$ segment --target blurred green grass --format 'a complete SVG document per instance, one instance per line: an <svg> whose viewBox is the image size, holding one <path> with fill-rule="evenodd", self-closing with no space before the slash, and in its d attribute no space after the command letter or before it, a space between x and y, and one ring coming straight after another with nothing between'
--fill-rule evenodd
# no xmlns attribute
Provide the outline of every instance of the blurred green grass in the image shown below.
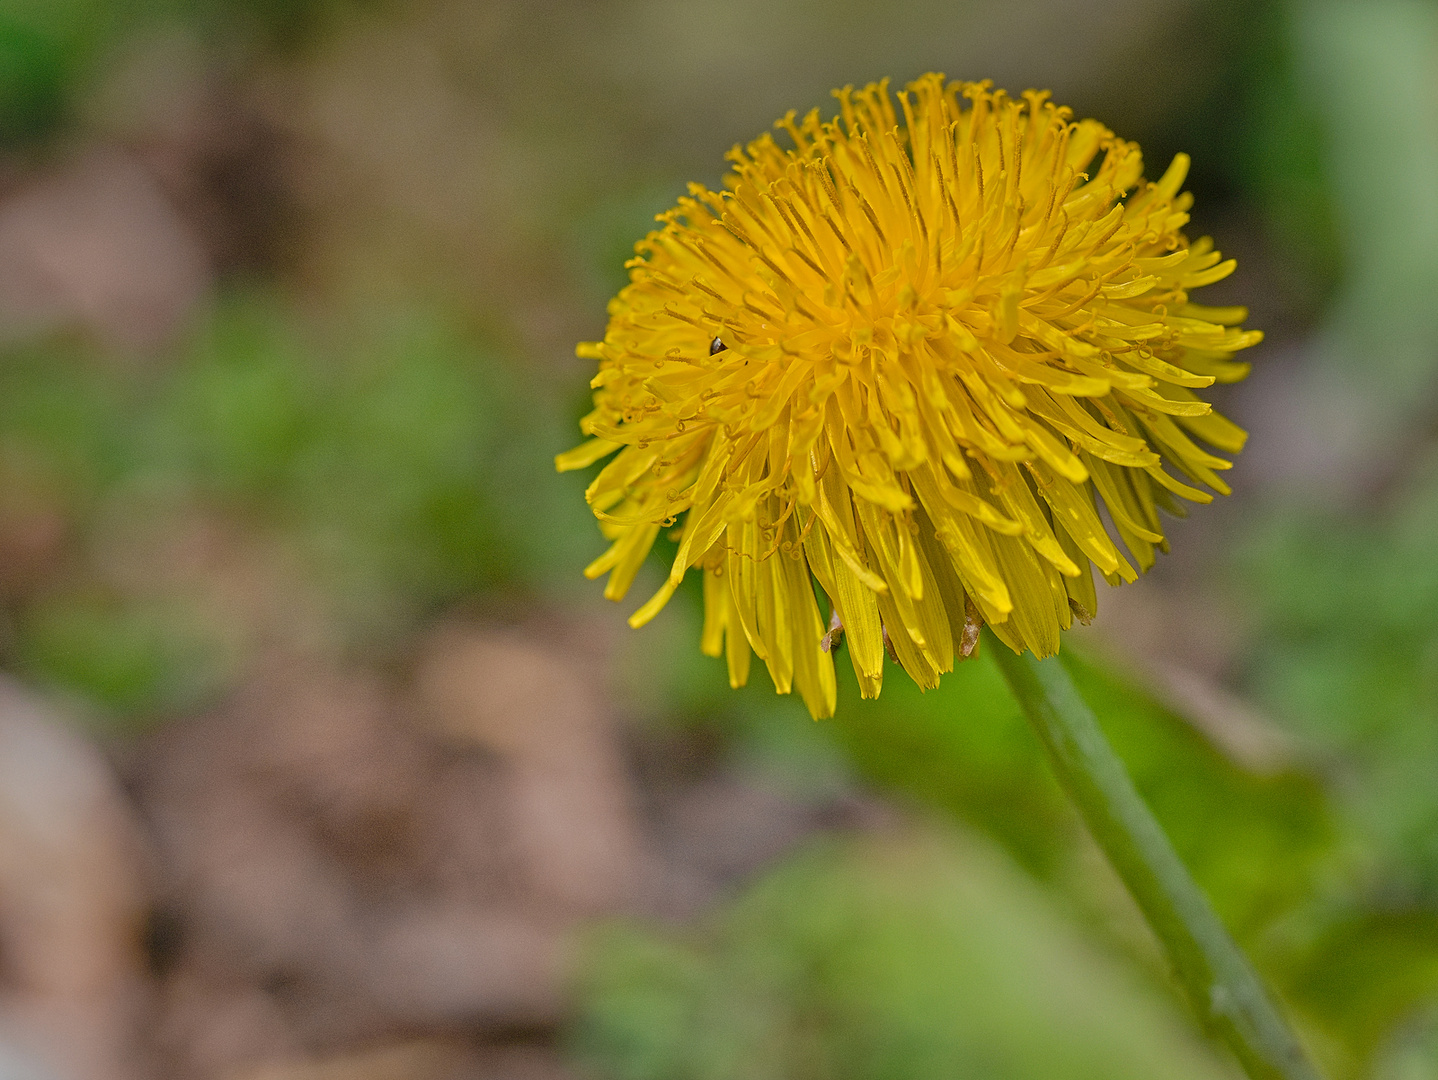
<svg viewBox="0 0 1438 1080"><path fill-rule="evenodd" d="M612 927L593 941L582 1016L574 1035L577 1054L604 1074L628 1080L727 1080L740 1078L980 1076L993 1079L1121 1080L1151 1077L1214 1078L1235 1075L1202 1050L1169 1003L1159 1001L1114 959L1094 949L1004 857L973 837L933 828L906 830L817 847L772 873L695 931L662 937L634 927Z"/></svg>
<svg viewBox="0 0 1438 1080"><path fill-rule="evenodd" d="M214 518L260 534L294 554L345 646L393 645L433 615L473 594L520 588L540 592L582 557L582 498L551 481L549 459L562 437L552 421L530 407L512 375L473 340L432 314L395 314L350 333L342 346L319 326L305 327L271 297L241 294L220 305L161 370L138 378L80 346L36 347L12 354L0 371L0 458L19 459L48 476L76 541L75 565L16 604L11 657L27 675L80 694L123 730L199 705L224 690L237 658L225 656L226 631L194 592L166 590L162 580L118 585L102 565L106 538L143 520L182 528L187 519Z"/></svg>

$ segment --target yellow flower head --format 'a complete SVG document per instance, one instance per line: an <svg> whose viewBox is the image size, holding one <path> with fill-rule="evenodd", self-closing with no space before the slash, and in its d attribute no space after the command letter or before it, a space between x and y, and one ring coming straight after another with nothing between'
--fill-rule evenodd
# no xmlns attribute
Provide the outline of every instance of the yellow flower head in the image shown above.
<svg viewBox="0 0 1438 1080"><path fill-rule="evenodd" d="M975 649L983 622L1012 649L1056 653L1060 631L1097 608L1090 563L1112 584L1133 580L1166 545L1157 509L1183 514L1178 498L1208 503L1230 463L1192 441L1237 453L1245 434L1192 392L1248 372L1231 355L1262 337L1239 328L1246 310L1192 305L1188 293L1232 272L1209 242L1184 237L1191 197L1180 192L1189 160L1180 154L1157 183L1144 180L1139 147L1029 91L1019 102L983 83L950 83L931 73L898 94L901 120L885 83L837 92L840 117L780 120L794 147L785 150L769 134L732 151L723 193L695 185L636 247L628 284L611 303L604 341L579 346L579 356L599 361L593 408L580 425L592 439L556 459L560 469L582 468L618 451L585 493L611 546L585 573L609 575L605 596L623 598L661 529L677 525L678 552L664 586L629 619L636 628L655 616L693 565L704 569L704 653L727 656L731 684L746 682L751 650L764 660L780 693L796 687L816 718L836 707L832 648L842 634L864 696L878 695L886 651L924 688ZM1101 500L1126 555L1096 511ZM814 580L827 598L827 619L815 598Z"/></svg>

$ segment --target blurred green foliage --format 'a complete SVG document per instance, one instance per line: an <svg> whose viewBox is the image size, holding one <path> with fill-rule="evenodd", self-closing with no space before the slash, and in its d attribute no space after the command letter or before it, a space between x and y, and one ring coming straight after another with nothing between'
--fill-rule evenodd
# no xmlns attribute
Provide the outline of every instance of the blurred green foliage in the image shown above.
<svg viewBox="0 0 1438 1080"><path fill-rule="evenodd" d="M1218 6L1219 17L1228 37L1236 85L1221 87L1212 106L1219 120L1213 144L1227 149L1223 157L1229 190L1253 202L1283 259L1272 269L1291 302L1309 319L1317 317L1337 286L1343 270L1343 253L1335 201L1330 182L1327 132L1322 108L1305 90L1292 44L1294 11L1291 4L1272 1L1256 4L1232 3Z"/></svg>
<svg viewBox="0 0 1438 1080"><path fill-rule="evenodd" d="M680 654L693 640L693 612L680 611L657 631L662 640L641 648L646 671L662 670L659 700L686 702L695 723L710 724L748 762L778 759L786 776L858 778L919 809L983 831L1049 891L1049 902L1096 937L1151 971L1154 988L1181 1010L1179 991L1153 963L1135 913L1112 907L1116 880L1095 895L1084 863L1081 827L1048 770L1042 751L996 669L984 656L958 666L934 691L922 692L906 678L889 678L878 701L861 701L847 663L840 661L840 703L835 719L814 723L798 703L776 698L757 668L750 686L737 695L723 687L722 664ZM1307 1017L1330 1019L1347 986L1321 984L1310 979L1316 939L1294 940L1320 924L1310 907L1338 852L1341 834L1318 778L1298 762L1277 773L1258 775L1223 755L1188 722L1107 665L1068 647L1064 660L1187 864L1257 963ZM632 929L597 942L595 960L604 988L593 1022L607 1030L610 995L621 1003L631 994L678 995L666 982L678 969L628 964L641 931ZM764 888L776 904L811 905L827 891L781 871ZM737 1009L747 980L704 974L689 992L702 998L730 995L734 1000L704 1008ZM649 1076L629 1060L626 1040L650 1037L628 1029L617 1046L601 1040L599 1054L616 1077ZM1390 1022L1409 1007L1412 999L1392 1000L1375 986L1362 998ZM684 1066L656 1076L704 1075L700 1042L676 1037L686 1054ZM785 1008L827 991L807 975L785 984ZM911 1063L895 1072L854 1072L866 1076L947 1076L955 1073ZM820 1034L822 1055L844 1057L842 1035ZM812 935L763 945L778 950L817 947ZM840 954L857 928L817 940ZM770 937L809 933L779 919ZM1009 1065L994 1075L1049 1075ZM941 980L948 976L925 971L912 978ZM1425 960L1414 956L1411 970L1420 971ZM852 1075L839 1068L814 1075ZM1134 925L1116 932L1115 919ZM656 1012L655 1025L671 1022Z"/></svg>
<svg viewBox="0 0 1438 1080"><path fill-rule="evenodd" d="M317 586L330 621L352 645L397 641L429 614L477 592L566 581L555 563L578 563L582 498L551 481L549 457L563 438L506 371L467 337L433 316L394 316L341 335L302 325L272 301L249 296L227 302L181 347L172 362L142 376L106 365L87 349L38 346L10 356L0 371L0 457L19 458L53 478L67 518L85 545L102 547L118 529L146 529L135 517L179 528L195 516L238 522L269 535L298 556L305 579ZM121 586L91 566L26 597L14 616L13 658L32 676L82 694L124 725L190 706L226 685L226 629L195 595Z"/></svg>
<svg viewBox="0 0 1438 1080"><path fill-rule="evenodd" d="M53 133L68 118L76 83L84 78L106 39L115 34L118 6L98 0L4 0L0 5L0 147L9 148L30 144Z"/></svg>
<svg viewBox="0 0 1438 1080"><path fill-rule="evenodd" d="M1295 771L1260 778L1224 757L1184 719L1156 703L1145 690L1069 648L1063 656L1086 700L1092 705L1145 797L1199 881L1215 899L1226 922L1243 938L1258 933L1276 914L1289 910L1312 890L1315 865L1332 841L1322 791L1312 777ZM995 667L983 659L961 665L937 690L923 695L910 682L898 680L874 703L860 703L854 687L834 726L864 773L887 785L922 794L926 801L987 829L1039 876L1054 877L1073 844L1074 817L1049 773L1033 737Z"/></svg>
<svg viewBox="0 0 1438 1080"><path fill-rule="evenodd" d="M1272 522L1243 553L1247 580L1265 582L1254 598L1266 631L1249 663L1248 680L1255 694L1324 753L1334 769L1349 772L1353 781L1339 788L1364 834L1365 857L1401 877L1384 876L1391 898L1438 909L1438 790L1430 765L1438 754L1438 563L1432 552L1438 529L1438 470L1430 463L1389 510L1362 517L1296 513Z"/></svg>
<svg viewBox="0 0 1438 1080"><path fill-rule="evenodd" d="M406 606L420 608L514 578L519 545L502 541L504 530L520 527L504 506L507 477L497 475L499 446L518 437L518 398L499 366L452 332L425 320L399 319L396 325L371 327L344 356L307 339L271 307L238 307L221 312L157 397L147 440L155 451L154 465L196 496L293 531L335 596L356 605L348 623L370 610L391 618Z"/></svg>
<svg viewBox="0 0 1438 1080"><path fill-rule="evenodd" d="M1395 1017L1438 999L1438 672L1438 563L1433 556L1433 538L1438 535L1438 470L1431 459L1420 466L1407 484L1389 494L1389 507L1361 516L1293 510L1273 521L1241 551L1241 564L1260 625L1245 673L1252 692L1319 752L1342 811L1348 841L1335 854L1336 894L1319 925L1302 978L1327 1008L1326 1022L1347 1030L1358 1045L1374 1047L1386 1036Z"/></svg>
<svg viewBox="0 0 1438 1080"><path fill-rule="evenodd" d="M124 0L0 0L0 151L33 148L62 133L73 120L77 99L109 57L138 32L176 24L213 39L225 39L227 48L234 50L238 39L253 38L272 50L289 51L310 40L347 9L362 6L364 0Z"/></svg>
<svg viewBox="0 0 1438 1080"><path fill-rule="evenodd" d="M128 731L143 719L203 705L224 686L231 671L215 632L183 605L128 600L100 591L73 591L41 605L21 620L13 660L22 673L77 697L102 714L95 722Z"/></svg>
<svg viewBox="0 0 1438 1080"><path fill-rule="evenodd" d="M909 1079L974 1076L1001 1080L1110 1080L1231 1076L1186 1035L1175 1011L1158 1002L1113 959L1095 951L1008 862L972 838L908 831L819 847L769 875L695 932L679 937L616 926L595 939L583 995L587 1007L574 1036L579 1056L617 1080L785 1080L796 1077Z"/></svg>
<svg viewBox="0 0 1438 1080"><path fill-rule="evenodd" d="M1175 14L1167 45L1186 56L1173 75L1183 80L1182 105L1149 120L1145 130L1120 133L1140 141L1149 170L1160 169L1179 150L1193 155L1187 187L1195 194L1193 232L1201 236L1223 226L1219 247L1238 256L1245 273L1208 294L1225 293L1250 305L1268 333L1291 330L1273 321L1309 323L1321 317L1345 273L1345 243L1332 181L1332 149L1327 115L1306 81L1302 58L1295 46L1295 25L1305 5L1287 0L1202 0ZM1272 252L1282 253L1263 267L1267 295L1254 297L1246 282L1250 259Z"/></svg>

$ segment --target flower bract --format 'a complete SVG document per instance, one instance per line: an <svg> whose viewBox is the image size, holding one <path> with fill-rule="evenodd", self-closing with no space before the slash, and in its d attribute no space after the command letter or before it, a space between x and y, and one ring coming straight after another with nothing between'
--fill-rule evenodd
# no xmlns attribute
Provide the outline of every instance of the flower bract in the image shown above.
<svg viewBox="0 0 1438 1080"><path fill-rule="evenodd" d="M704 573L703 651L726 656L731 684L742 685L757 654L781 693L797 688L813 716L832 715L836 696L833 654L841 637L864 696L878 695L887 654L925 688L975 650L983 623L1007 646L1044 656L1058 651L1060 631L1096 612L1093 567L1111 584L1133 580L1166 545L1160 515L1229 491L1220 475L1246 436L1194 392L1247 374L1232 354L1258 341L1243 308L1197 306L1189 294L1233 271L1207 239L1188 241L1187 156L1179 155L1156 182L1145 181L1139 147L1031 91L1016 100L984 83L952 83L928 74L894 97L886 82L837 92L839 116L780 120L786 146L767 134L732 152L722 192L695 185L638 245L602 341L580 345L579 356L597 361L593 410L580 423L589 440L556 460L561 469L583 468L612 455L586 493L610 546L585 572L609 575L605 596L622 599L663 530L678 543L664 584L629 620L636 627L655 617L692 567Z"/></svg>

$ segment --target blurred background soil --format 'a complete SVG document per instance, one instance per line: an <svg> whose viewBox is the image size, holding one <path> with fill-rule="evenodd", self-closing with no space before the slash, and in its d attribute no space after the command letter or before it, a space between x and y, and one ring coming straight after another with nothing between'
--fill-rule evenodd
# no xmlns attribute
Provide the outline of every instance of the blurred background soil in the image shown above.
<svg viewBox="0 0 1438 1080"><path fill-rule="evenodd" d="M689 587L641 634L579 574L601 546L576 476L555 476L551 457L576 441L590 373L573 344L598 337L633 244L691 179L718 185L726 149L845 84L932 71L1040 88L1142 144L1153 175L1180 149L1193 154L1194 225L1241 265L1205 302L1247 304L1266 335L1249 381L1214 394L1253 436L1232 474L1235 495L1174 524L1171 553L1143 583L1104 593L1096 625L1069 635L1065 657L1175 842L1334 1078L1438 1078L1438 267L1438 9L1414 0L1213 0L653 3L648 0L0 0L0 1077L42 1080L604 1080L1235 1077L1235 1069L1188 1014L1142 922L1066 807L994 669L980 657L925 696L896 674L872 704L843 681L838 718L818 725L763 683L731 693L720 664L698 656L698 594Z"/></svg>

